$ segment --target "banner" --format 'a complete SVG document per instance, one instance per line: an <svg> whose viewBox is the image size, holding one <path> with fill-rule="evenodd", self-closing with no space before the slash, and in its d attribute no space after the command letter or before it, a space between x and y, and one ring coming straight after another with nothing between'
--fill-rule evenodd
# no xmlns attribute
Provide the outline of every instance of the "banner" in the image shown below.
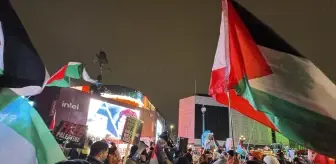
<svg viewBox="0 0 336 164"><path fill-rule="evenodd" d="M135 145L138 145L140 141L141 134L143 123L142 121L136 118L131 117L127 117L126 121L121 138L121 139L123 142Z"/></svg>
<svg viewBox="0 0 336 164"><path fill-rule="evenodd" d="M91 95L87 93L75 89L69 88L63 88L60 93L60 95L58 99L55 104L56 113L55 122L56 127L62 121L68 121L73 122L77 124L86 125L87 123L88 111L90 100Z"/></svg>
<svg viewBox="0 0 336 164"><path fill-rule="evenodd" d="M58 127L54 130L54 135L57 140L66 141L66 140L70 142L65 146L68 148L83 148L86 137L87 131L87 127L83 125L77 124L72 123L67 121L61 121L61 122Z"/></svg>

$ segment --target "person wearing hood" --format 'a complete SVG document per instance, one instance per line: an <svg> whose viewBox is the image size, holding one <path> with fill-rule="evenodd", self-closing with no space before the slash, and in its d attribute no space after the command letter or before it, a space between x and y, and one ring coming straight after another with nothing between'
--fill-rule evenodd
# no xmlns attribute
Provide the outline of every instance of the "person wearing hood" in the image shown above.
<svg viewBox="0 0 336 164"><path fill-rule="evenodd" d="M227 164L228 162L228 161L225 155L224 154L220 154L219 158L212 164Z"/></svg>

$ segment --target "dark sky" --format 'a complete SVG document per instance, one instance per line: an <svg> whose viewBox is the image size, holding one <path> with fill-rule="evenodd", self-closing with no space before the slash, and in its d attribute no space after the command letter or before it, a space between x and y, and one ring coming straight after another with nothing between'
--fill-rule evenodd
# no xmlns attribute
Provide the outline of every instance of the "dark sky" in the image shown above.
<svg viewBox="0 0 336 164"><path fill-rule="evenodd" d="M87 64L90 73L96 76L97 70L93 63L93 57L101 48L107 52L112 72L105 73L104 84L118 84L138 89L150 98L152 103L161 110L164 116L170 121L176 123L178 119L178 100L194 94L194 80L197 80L197 91L207 93L208 86L213 59L216 49L219 31L221 5L220 0L11 0L45 64L51 74L69 61L79 61ZM270 26L295 47L305 56L311 60L335 82L336 78L335 65L336 55L334 50L336 41L336 0L238 0L241 4Z"/></svg>

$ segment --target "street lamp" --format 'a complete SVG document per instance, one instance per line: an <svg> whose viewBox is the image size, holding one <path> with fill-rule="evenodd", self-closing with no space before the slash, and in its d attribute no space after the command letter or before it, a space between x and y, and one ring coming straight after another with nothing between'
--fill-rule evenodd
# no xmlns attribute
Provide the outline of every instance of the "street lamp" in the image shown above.
<svg viewBox="0 0 336 164"><path fill-rule="evenodd" d="M201 109L202 115L202 132L206 131L205 130L205 117L206 107L203 105Z"/></svg>
<svg viewBox="0 0 336 164"><path fill-rule="evenodd" d="M174 125L172 123L170 126L170 133L172 136L172 131L174 127Z"/></svg>

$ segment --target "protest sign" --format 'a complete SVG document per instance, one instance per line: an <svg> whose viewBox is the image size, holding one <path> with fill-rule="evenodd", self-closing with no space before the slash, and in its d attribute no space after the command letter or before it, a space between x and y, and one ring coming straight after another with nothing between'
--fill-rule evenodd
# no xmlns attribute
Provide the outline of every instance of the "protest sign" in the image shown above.
<svg viewBox="0 0 336 164"><path fill-rule="evenodd" d="M86 137L87 131L87 127L83 125L73 123L66 121L61 121L59 125L54 131L54 135L57 140L66 141L70 142L65 146L68 148L83 148Z"/></svg>
<svg viewBox="0 0 336 164"><path fill-rule="evenodd" d="M136 145L139 143L141 135L142 128L143 126L143 122L140 120L136 118L131 117L127 117L125 125L123 131L121 139L123 142L131 144Z"/></svg>

